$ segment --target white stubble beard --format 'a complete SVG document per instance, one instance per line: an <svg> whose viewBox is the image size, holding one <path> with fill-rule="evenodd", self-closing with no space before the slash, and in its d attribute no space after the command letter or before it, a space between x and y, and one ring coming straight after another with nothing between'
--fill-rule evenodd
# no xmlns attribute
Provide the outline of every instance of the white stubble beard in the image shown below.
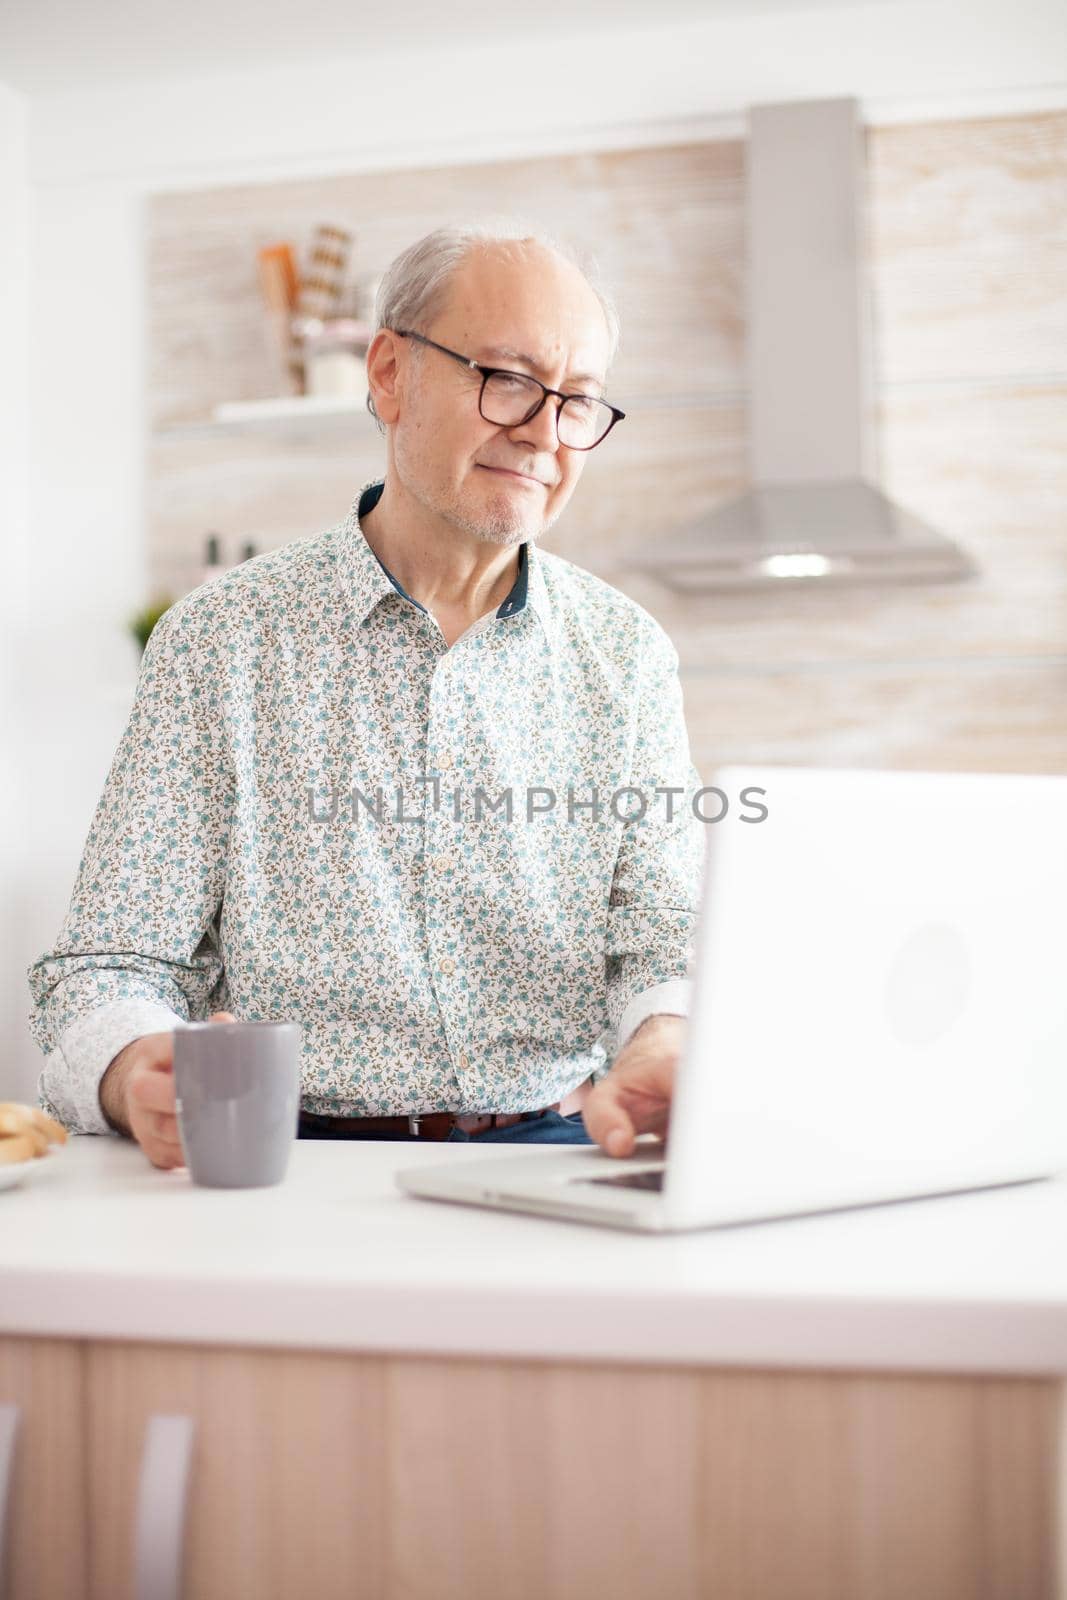
<svg viewBox="0 0 1067 1600"><path fill-rule="evenodd" d="M507 490L502 490L499 497L494 496L489 510L478 518L473 517L457 497L432 495L421 487L417 455L412 459L399 435L394 435L393 456L398 476L406 491L422 504L454 526L485 542L506 547L539 540L559 520L560 510L541 520L534 529L507 499ZM475 466L474 471L487 469Z"/></svg>

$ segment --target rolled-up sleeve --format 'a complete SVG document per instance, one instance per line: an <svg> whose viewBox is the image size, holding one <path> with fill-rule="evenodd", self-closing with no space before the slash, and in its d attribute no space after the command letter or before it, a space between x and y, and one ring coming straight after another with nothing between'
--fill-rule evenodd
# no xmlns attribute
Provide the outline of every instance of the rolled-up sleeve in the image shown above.
<svg viewBox="0 0 1067 1600"><path fill-rule="evenodd" d="M223 977L218 935L233 792L232 773L217 705L205 674L199 636L184 601L160 618L144 654L133 708L113 761L87 837L70 904L56 943L29 968L31 1034L46 1056L38 1087L42 1103L73 1132L111 1132L99 1104L99 1083L110 1062L124 1045L147 1032L165 1031L209 1012L209 999Z"/></svg>
<svg viewBox="0 0 1067 1600"><path fill-rule="evenodd" d="M606 948L608 1017L619 1049L640 1022L656 1012L687 1012L693 937L698 913L705 847L704 828L691 804L701 781L691 760L676 651L658 625L642 645L642 673L630 783L635 793L624 802L632 819L625 824L609 897Z"/></svg>

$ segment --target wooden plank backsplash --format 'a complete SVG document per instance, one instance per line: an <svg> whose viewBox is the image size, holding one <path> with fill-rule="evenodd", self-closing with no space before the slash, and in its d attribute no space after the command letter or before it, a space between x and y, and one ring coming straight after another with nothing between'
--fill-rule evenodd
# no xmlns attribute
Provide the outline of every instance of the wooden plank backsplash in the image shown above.
<svg viewBox="0 0 1067 1600"><path fill-rule="evenodd" d="M182 594L196 581L206 531L218 531L233 554L249 538L262 550L317 532L344 516L361 484L384 470L384 445L368 416L328 422L315 432L215 435L182 431L222 400L262 398L272 392L255 275L256 248L283 237L304 243L319 222L336 221L356 233L356 274L374 279L404 245L444 222L514 208L593 247L620 303L623 336L610 387L628 420L588 461L583 482L544 545L616 583L662 621L679 647L694 756L705 775L716 762L752 759L842 765L1067 772L1067 112L871 129L867 130L869 267L872 285L880 479L890 495L966 546L980 562L980 576L967 584L681 597L627 565L627 554L686 526L746 483L744 339L744 144L734 141L334 177L155 197L147 204L149 570L153 589Z"/></svg>

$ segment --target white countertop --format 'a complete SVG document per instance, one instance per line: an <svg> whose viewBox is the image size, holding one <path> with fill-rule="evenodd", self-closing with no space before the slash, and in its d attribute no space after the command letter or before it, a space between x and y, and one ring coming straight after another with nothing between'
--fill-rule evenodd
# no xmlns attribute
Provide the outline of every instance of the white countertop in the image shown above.
<svg viewBox="0 0 1067 1600"><path fill-rule="evenodd" d="M296 1141L286 1181L270 1189L221 1191L194 1187L186 1170L159 1171L128 1141L81 1136L37 1163L20 1186L0 1193L0 1333L347 1350L761 1367L1067 1374L1067 1179L813 1217L678 1235L647 1236L406 1198L393 1185L393 1171L402 1165L502 1158L503 1146ZM515 1148L516 1159L536 1160L559 1151Z"/></svg>

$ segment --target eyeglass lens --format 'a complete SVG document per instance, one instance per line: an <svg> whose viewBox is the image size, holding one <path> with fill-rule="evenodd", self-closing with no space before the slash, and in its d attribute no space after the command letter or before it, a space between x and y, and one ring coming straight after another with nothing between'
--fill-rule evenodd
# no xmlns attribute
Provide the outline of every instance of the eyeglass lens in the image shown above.
<svg viewBox="0 0 1067 1600"><path fill-rule="evenodd" d="M501 373L492 375L485 381L480 408L486 420L502 426L517 426L541 399L543 392L540 385L521 376ZM557 427L560 444L574 448L587 448L599 441L611 424L612 412L610 407L592 397L571 396L560 405Z"/></svg>

